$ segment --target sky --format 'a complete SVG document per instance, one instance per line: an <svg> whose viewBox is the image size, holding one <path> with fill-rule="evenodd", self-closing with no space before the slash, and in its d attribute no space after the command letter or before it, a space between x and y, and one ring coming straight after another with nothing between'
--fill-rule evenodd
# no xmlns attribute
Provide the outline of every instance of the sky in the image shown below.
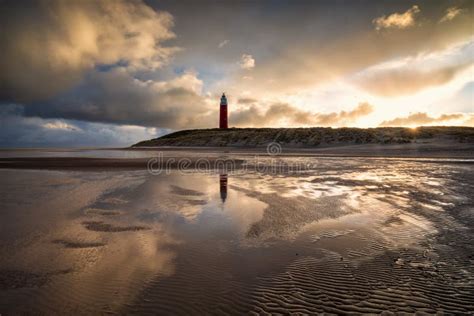
<svg viewBox="0 0 474 316"><path fill-rule="evenodd" d="M474 126L474 36L473 1L228 1L110 1L78 0L18 1L0 0L0 147L46 147L125 146L181 129L217 127L220 95L225 91L229 105L229 127L356 127L446 125Z"/></svg>

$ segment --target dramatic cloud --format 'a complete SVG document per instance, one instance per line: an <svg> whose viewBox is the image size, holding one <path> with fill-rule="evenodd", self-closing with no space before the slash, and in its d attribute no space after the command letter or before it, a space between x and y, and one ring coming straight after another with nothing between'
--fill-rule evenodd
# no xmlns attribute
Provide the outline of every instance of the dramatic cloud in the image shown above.
<svg viewBox="0 0 474 316"><path fill-rule="evenodd" d="M440 19L440 23L450 21L452 20L462 12L463 10L457 7L451 7L446 10L446 14Z"/></svg>
<svg viewBox="0 0 474 316"><path fill-rule="evenodd" d="M454 78L456 74L470 66L470 62L464 64L426 70L411 69L408 67L399 67L372 72L360 77L357 81L357 84L364 89L374 94L387 97L413 94L423 89L444 84L448 82Z"/></svg>
<svg viewBox="0 0 474 316"><path fill-rule="evenodd" d="M382 16L377 18L372 21L375 26L376 30L380 30L384 28L395 28L402 29L410 27L415 24L415 15L420 12L419 6L415 5L403 13L394 13L388 16Z"/></svg>
<svg viewBox="0 0 474 316"><path fill-rule="evenodd" d="M25 104L25 115L46 118L61 118L105 123L128 124L156 127L169 128L203 127L214 125L213 119L210 115L206 100L201 94L202 82L197 78L195 73L189 72L168 81L141 81L131 76L126 70L118 68L107 72L94 72L89 74L83 83L72 90L50 101L39 104Z"/></svg>
<svg viewBox="0 0 474 316"><path fill-rule="evenodd" d="M244 127L258 127L271 126L275 124L292 124L307 125L311 123L311 118L314 114L304 111L302 111L286 103L277 103L269 106L267 110L264 111L260 110L260 107L254 104L247 108L231 112L229 121L231 126Z"/></svg>
<svg viewBox="0 0 474 316"><path fill-rule="evenodd" d="M68 147L75 146L128 146L144 139L150 139L164 134L167 130L159 130L155 128L146 128L138 126L102 124L60 119L43 119L36 117L24 117L22 106L12 104L0 106L0 147L57 147L64 146Z"/></svg>
<svg viewBox="0 0 474 316"><path fill-rule="evenodd" d="M170 29L173 24L172 16L167 13L157 12L139 1L101 1L97 0L85 1L58 1L39 1L31 3L27 6L18 2L2 3L0 18L1 22L0 33L0 58L1 62L0 83L0 98L18 101L25 101L48 98L80 81L86 71L102 65L123 64L130 71L144 69L155 69L167 62L177 48L163 47L162 42L175 37Z"/></svg>
<svg viewBox="0 0 474 316"><path fill-rule="evenodd" d="M267 110L262 112L255 104L245 109L231 113L230 122L232 126L248 127L251 126L257 127L278 125L281 126L339 126L353 123L358 119L373 112L373 106L367 103L361 103L354 109L350 111L346 111L327 113L315 113L300 110L286 103L276 103L270 105Z"/></svg>
<svg viewBox="0 0 474 316"><path fill-rule="evenodd" d="M221 42L220 42L218 46L218 48L222 48L228 44L229 42L230 44L230 40L225 40Z"/></svg>
<svg viewBox="0 0 474 316"><path fill-rule="evenodd" d="M348 111L342 111L338 113L320 114L316 115L316 124L323 125L332 125L343 126L347 124L354 123L356 120L373 112L374 109L373 106L366 102L359 104L354 110Z"/></svg>
<svg viewBox="0 0 474 316"><path fill-rule="evenodd" d="M253 53L259 61L259 65L252 70L253 81L241 80L241 74L237 74L233 86L238 91L245 91L254 95L261 93L266 94L270 93L289 94L297 93L304 89L313 89L317 86L321 86L337 80L343 80L355 73L361 72L372 66L393 60L408 58L422 59L433 54L443 52L456 45L472 40L472 22L468 14L460 15L449 23L438 23L439 16L427 17L434 10L430 10L423 22L407 31L376 32L372 30L345 27L343 32L335 36L329 36L321 38L306 35L313 40L286 46L268 58L266 53L264 58L258 58L260 53L253 48ZM428 66L426 70L450 65L444 63L434 64ZM468 51L464 51L466 57L473 55ZM318 26L312 25L309 29L316 30ZM279 41L287 42L287 39ZM275 52L271 46L271 52Z"/></svg>
<svg viewBox="0 0 474 316"><path fill-rule="evenodd" d="M130 126L130 134L139 135L139 130L162 129L206 128L218 126L219 96L224 90L229 97L230 125L247 126L375 126L392 118L423 111L430 117L435 113L471 112L473 88L470 84L474 44L472 36L472 7L464 0L453 4L428 1L419 3L419 7L400 2L352 2L342 5L300 0L276 6L267 0L256 4L211 1L189 2L136 0L86 1L42 0L28 1L0 0L0 109L9 103L21 104L24 110L20 116L9 116L11 130L29 128L43 136L84 135L73 139L86 139L90 128L100 134L99 130L126 138L126 126ZM371 115L372 107L368 105L344 112L344 106L359 100L367 100L377 105ZM113 137L97 136L108 144ZM27 135L25 130L9 136ZM464 122L470 119L463 118L452 122ZM24 143L28 138L17 138Z"/></svg>
<svg viewBox="0 0 474 316"><path fill-rule="evenodd" d="M445 124L459 125L463 124L466 120L468 123L470 119L474 118L474 114L452 113L454 114L443 114L437 117L433 117L423 112L417 112L404 117L395 118L395 119L387 121L383 121L380 125L385 127L392 126L411 126L434 125L447 125ZM456 123L452 121L461 121Z"/></svg>
<svg viewBox="0 0 474 316"><path fill-rule="evenodd" d="M243 54L241 57L240 63L240 67L243 69L250 69L255 67L255 59L249 54Z"/></svg>

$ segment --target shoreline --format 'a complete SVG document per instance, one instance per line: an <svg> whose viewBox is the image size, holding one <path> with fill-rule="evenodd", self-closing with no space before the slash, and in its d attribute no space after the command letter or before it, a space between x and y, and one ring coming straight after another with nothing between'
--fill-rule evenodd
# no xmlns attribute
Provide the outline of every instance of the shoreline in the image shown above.
<svg viewBox="0 0 474 316"><path fill-rule="evenodd" d="M474 143L442 143L390 144L383 145L377 144L337 144L310 148L304 147L278 147L276 154L270 155L267 151L267 147L192 147L178 146L156 147L100 148L88 148L80 149L76 148L34 149L30 150L30 155L23 156L26 150L15 150L1 149L0 153L8 154L0 158L0 169L39 169L62 170L146 170L150 168L150 161L154 168L164 169L199 170L204 158L209 170L221 170L217 163L223 160L230 163L232 168L242 170L244 163L252 164L257 158L257 164L275 164L276 161L285 163L286 158L291 165L290 159L294 158L335 159L397 159L437 163L458 163L469 164L474 163ZM127 157L128 153L137 153L134 157ZM50 152L48 156L41 155L46 152ZM264 161L258 161L260 157Z"/></svg>
<svg viewBox="0 0 474 316"><path fill-rule="evenodd" d="M207 171L212 170L230 172L236 170L244 170L246 161L252 163L253 158L247 159L242 156L251 154L247 153L236 154L230 153L227 157L218 156L196 157L183 156L138 158L101 158L79 157L28 157L0 158L0 169L28 169L51 170L93 170L97 171L118 170L151 170L149 168L163 170L194 170L198 171L204 168L203 160L210 166ZM373 160L399 160L415 162L453 164L474 164L474 157L446 156L409 156L345 155L302 155L293 153L278 156L262 155L257 156L266 160L257 163L261 166L266 166L270 167L276 163L285 166L285 160L298 157L309 158L317 158L328 159L332 158L339 159L363 158ZM224 166L221 162L225 162Z"/></svg>
<svg viewBox="0 0 474 316"><path fill-rule="evenodd" d="M453 145L449 144L443 144L435 145L431 143L424 143L420 144L391 144L387 145L375 144L347 145L317 146L319 147L281 147L281 151L277 155L290 157L295 156L334 157L370 157L393 158L450 158L469 159L474 158L474 143L462 143ZM233 146L226 147L182 146L162 146L158 147L134 147L124 148L121 150L136 151L173 151L182 152L191 151L207 153L242 154L267 154L267 147L241 147Z"/></svg>

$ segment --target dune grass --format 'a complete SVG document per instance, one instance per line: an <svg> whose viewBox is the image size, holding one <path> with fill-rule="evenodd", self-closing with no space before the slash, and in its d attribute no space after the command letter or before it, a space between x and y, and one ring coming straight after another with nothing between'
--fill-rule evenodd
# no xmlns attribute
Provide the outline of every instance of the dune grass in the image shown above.
<svg viewBox="0 0 474 316"><path fill-rule="evenodd" d="M474 127L450 127L438 126L434 127L407 128L399 127L359 128L323 128L319 127L311 128L240 128L218 129L198 129L177 131L161 137L136 143L133 147L176 146L194 146L217 147L225 146L250 147L266 146L269 142L279 142L282 146L299 147L314 147L322 145L341 144L401 144L417 142L436 138L457 142L474 142Z"/></svg>

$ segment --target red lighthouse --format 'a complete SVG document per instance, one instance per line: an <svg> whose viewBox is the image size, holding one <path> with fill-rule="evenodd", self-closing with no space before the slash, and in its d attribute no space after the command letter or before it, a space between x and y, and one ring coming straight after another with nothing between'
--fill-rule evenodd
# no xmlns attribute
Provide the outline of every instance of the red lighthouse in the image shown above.
<svg viewBox="0 0 474 316"><path fill-rule="evenodd" d="M228 118L227 103L227 99L224 93L223 92L220 103L220 115L219 128L223 129L227 129L228 127Z"/></svg>

